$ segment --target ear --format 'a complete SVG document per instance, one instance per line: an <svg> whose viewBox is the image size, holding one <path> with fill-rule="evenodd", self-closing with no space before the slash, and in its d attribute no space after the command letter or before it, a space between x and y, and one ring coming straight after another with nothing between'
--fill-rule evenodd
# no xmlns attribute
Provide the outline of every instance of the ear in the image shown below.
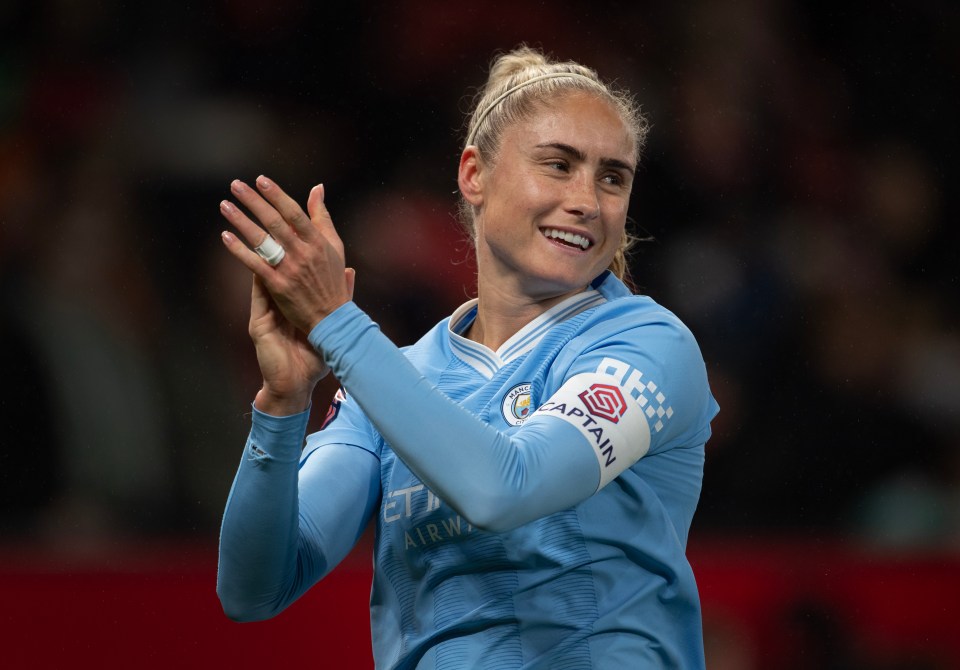
<svg viewBox="0 0 960 670"><path fill-rule="evenodd" d="M473 206L481 206L483 199L483 185L486 168L475 145L470 145L463 150L460 160L458 174L458 184L461 194L466 202Z"/></svg>

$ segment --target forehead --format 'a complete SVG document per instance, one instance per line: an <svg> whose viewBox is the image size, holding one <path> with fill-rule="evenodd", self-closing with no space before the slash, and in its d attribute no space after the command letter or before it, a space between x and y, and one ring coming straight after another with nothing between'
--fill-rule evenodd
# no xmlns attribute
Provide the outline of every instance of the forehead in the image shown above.
<svg viewBox="0 0 960 670"><path fill-rule="evenodd" d="M577 91L556 96L538 103L530 117L514 124L506 130L509 140L524 145L563 143L573 146L589 154L632 161L636 152L636 141L628 125L612 102L595 94Z"/></svg>

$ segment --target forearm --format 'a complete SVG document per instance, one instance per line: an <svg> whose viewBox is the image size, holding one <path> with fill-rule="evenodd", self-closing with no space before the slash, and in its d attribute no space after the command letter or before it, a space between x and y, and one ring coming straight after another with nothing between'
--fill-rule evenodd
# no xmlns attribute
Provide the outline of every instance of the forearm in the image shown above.
<svg viewBox="0 0 960 670"><path fill-rule="evenodd" d="M221 532L217 591L225 612L232 618L240 620L264 619L275 614L296 597L299 531L297 490L298 462L306 426L307 414L281 419L255 413L250 435L226 505Z"/></svg>
<svg viewBox="0 0 960 670"><path fill-rule="evenodd" d="M356 306L349 303L323 321L310 334L311 343L323 352L327 363L397 453L430 488L476 526L501 531L570 506L594 493L599 478L597 464L589 449L584 449L575 430L563 425L551 427L570 438L548 442L538 430L543 426L526 426L512 437L495 430L436 390Z"/></svg>

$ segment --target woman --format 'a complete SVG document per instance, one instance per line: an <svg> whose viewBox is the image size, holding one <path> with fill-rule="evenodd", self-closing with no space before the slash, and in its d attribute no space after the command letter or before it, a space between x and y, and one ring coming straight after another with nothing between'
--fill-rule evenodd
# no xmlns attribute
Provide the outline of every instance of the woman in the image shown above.
<svg viewBox="0 0 960 670"><path fill-rule="evenodd" d="M231 191L253 217L225 200L221 211L253 249L228 232L223 243L254 275L250 328L264 380L254 402L253 426L223 520L218 591L226 613L242 621L274 616L325 575L350 551L372 515L376 515L375 566L371 605L374 656L378 668L696 668L704 665L698 594L684 548L699 493L709 422L717 411L695 339L674 315L623 285L626 210L646 125L628 96L610 89L583 65L551 61L525 47L497 58L472 116L458 174L462 213L475 242L479 294L401 354L351 300L354 279L323 201L323 186L311 190L306 213L274 183L261 176L253 188L235 181ZM303 442L312 389L329 368L343 384L324 428Z"/></svg>

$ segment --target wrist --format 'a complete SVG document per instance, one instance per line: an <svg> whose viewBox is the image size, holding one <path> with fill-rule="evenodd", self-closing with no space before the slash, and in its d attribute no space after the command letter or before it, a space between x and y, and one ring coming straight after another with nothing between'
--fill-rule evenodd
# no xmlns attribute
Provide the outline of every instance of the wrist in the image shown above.
<svg viewBox="0 0 960 670"><path fill-rule="evenodd" d="M319 323L341 308L351 300L347 298L334 307L327 309L315 311L313 314L309 315L305 321L306 325L303 331L308 336Z"/></svg>
<svg viewBox="0 0 960 670"><path fill-rule="evenodd" d="M312 395L311 391L300 391L292 393L279 393L265 385L257 393L254 402L254 407L259 411L272 416L288 416L301 413L310 408Z"/></svg>

